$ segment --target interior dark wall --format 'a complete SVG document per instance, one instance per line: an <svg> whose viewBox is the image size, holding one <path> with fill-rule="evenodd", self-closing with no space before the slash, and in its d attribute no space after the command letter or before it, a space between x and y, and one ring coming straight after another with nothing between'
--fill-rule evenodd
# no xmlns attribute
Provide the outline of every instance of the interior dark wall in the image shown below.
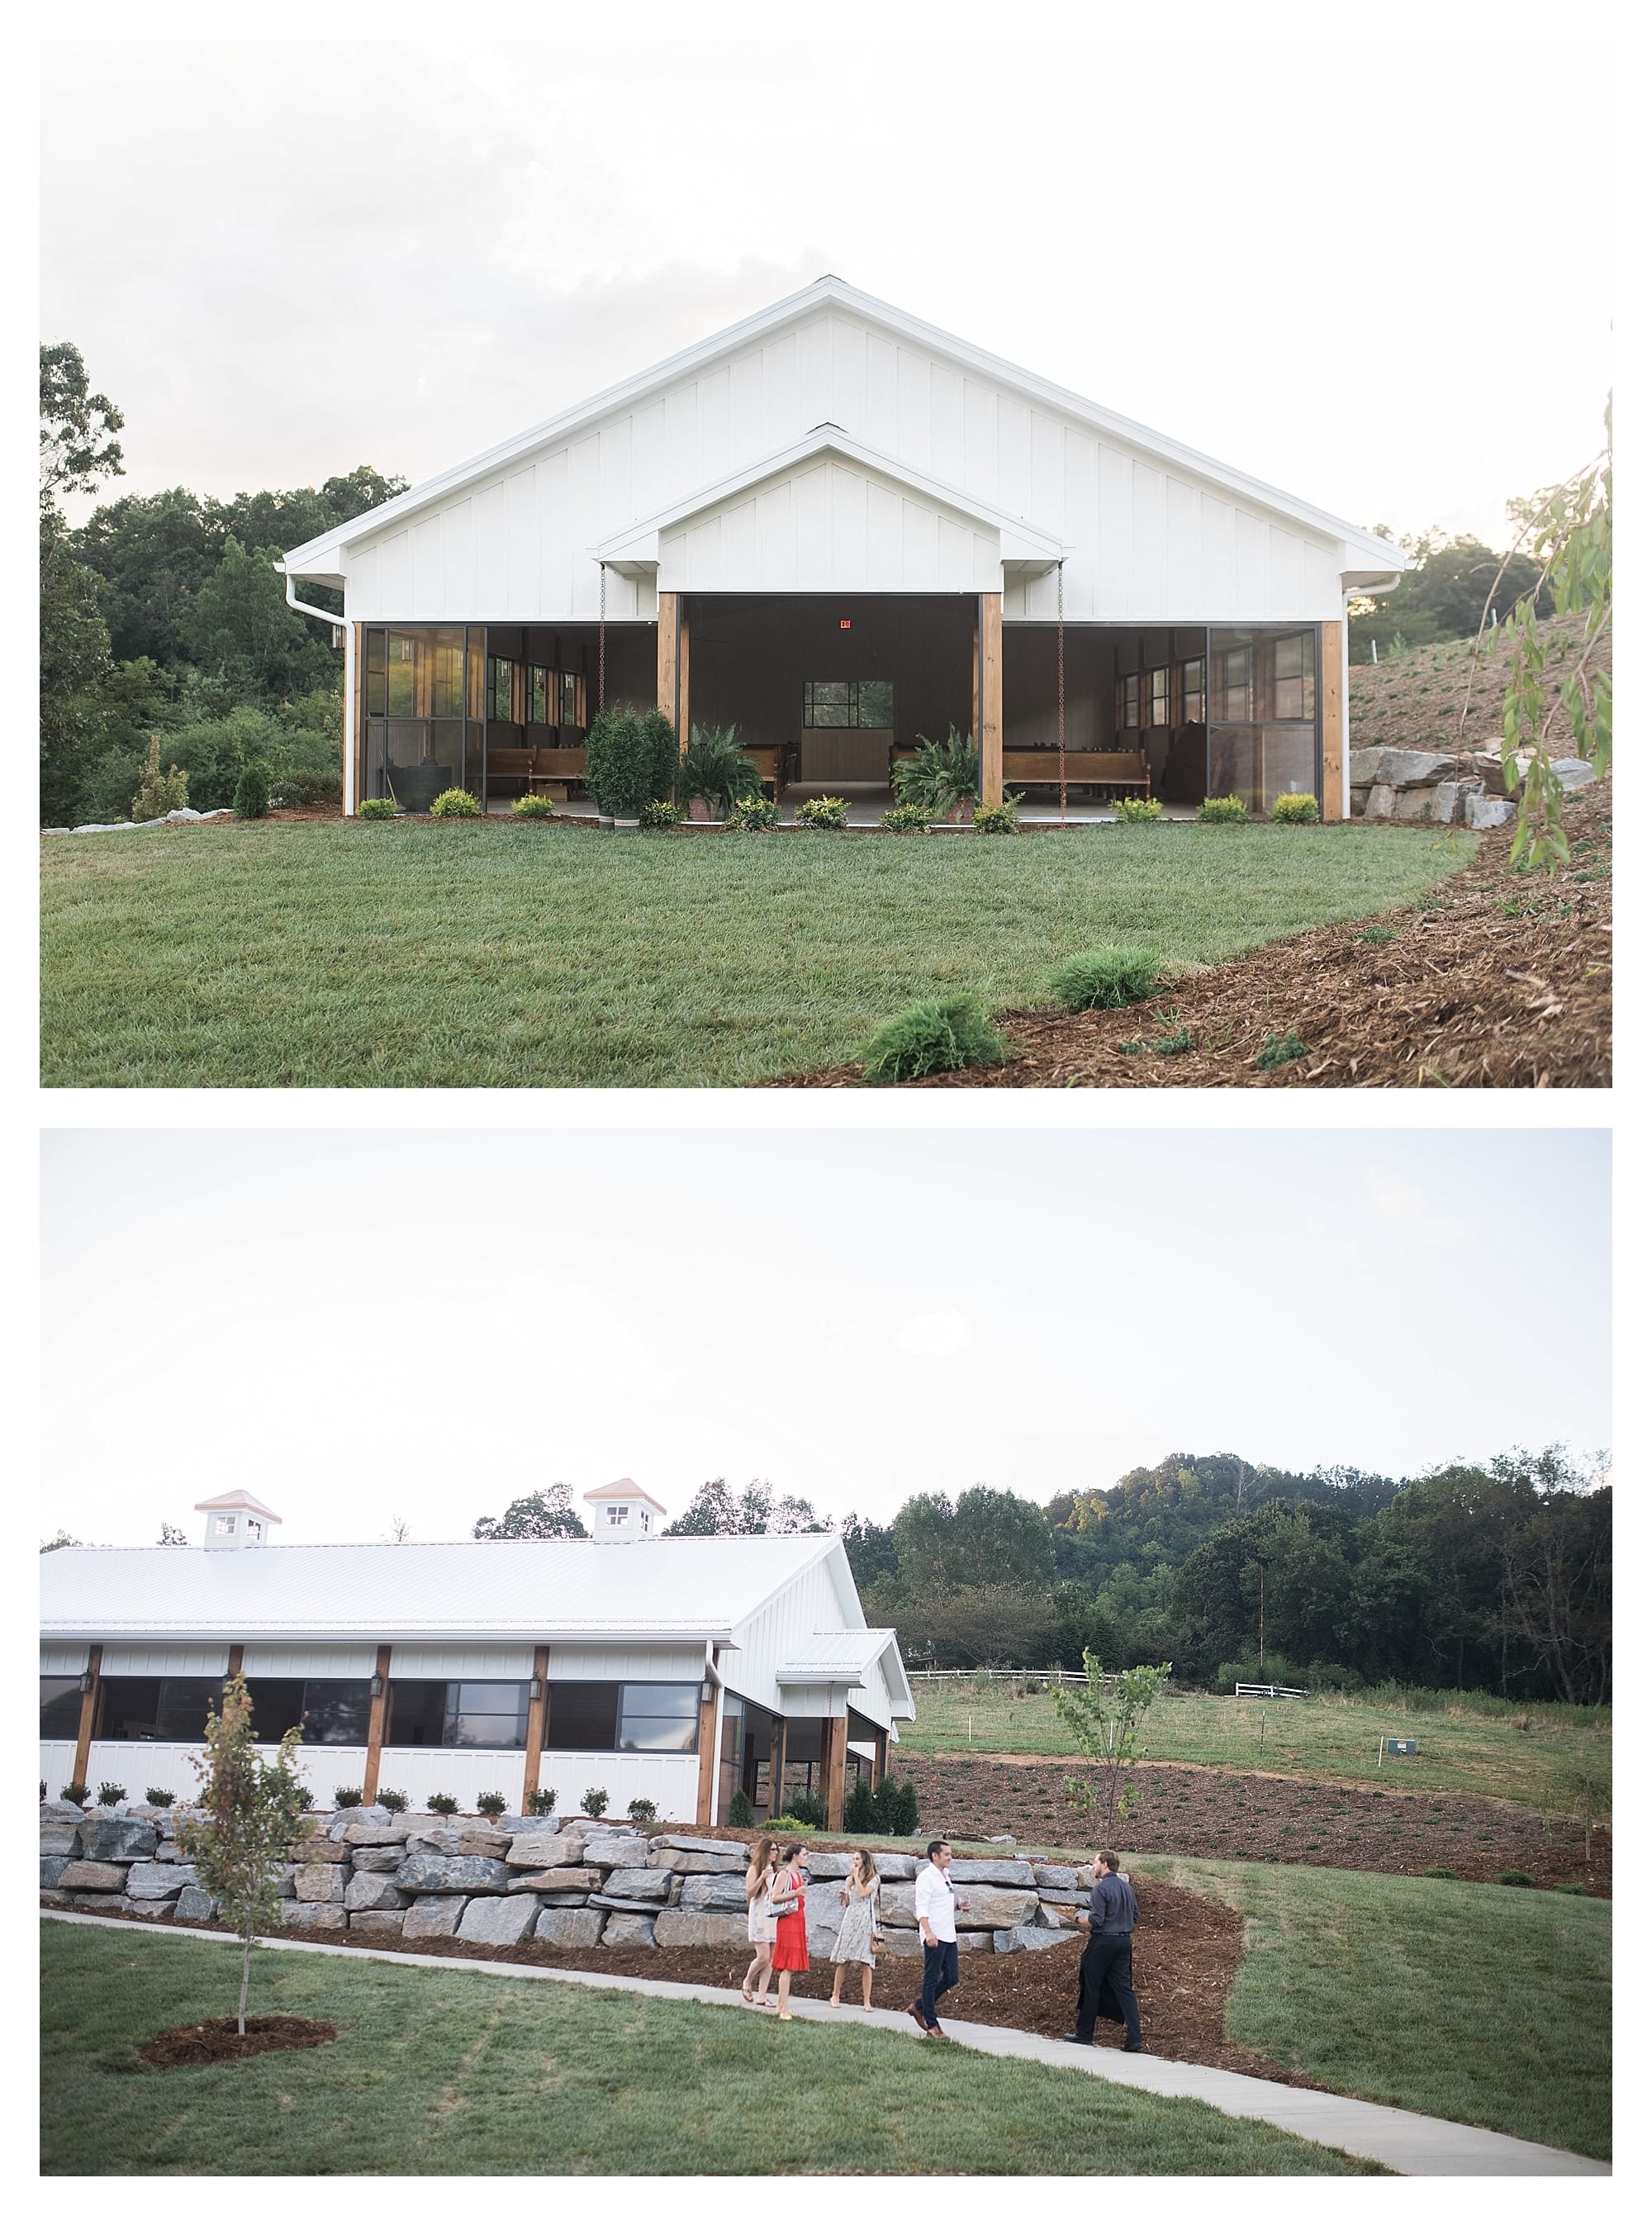
<svg viewBox="0 0 1652 2216"><path fill-rule="evenodd" d="M1055 747L1058 742L1058 648L1055 625L1006 623L1004 628L1004 742L1006 747ZM1065 634L1066 743L1069 748L1106 748L1111 734L1115 632L1098 626L1069 625Z"/></svg>
<svg viewBox="0 0 1652 2216"><path fill-rule="evenodd" d="M803 685L808 680L886 679L894 685L896 742L909 746L919 736L943 740L949 723L966 731L973 725L974 595L797 596L693 595L689 601L691 713L701 725L737 723L744 743L757 745L798 741L801 732Z"/></svg>

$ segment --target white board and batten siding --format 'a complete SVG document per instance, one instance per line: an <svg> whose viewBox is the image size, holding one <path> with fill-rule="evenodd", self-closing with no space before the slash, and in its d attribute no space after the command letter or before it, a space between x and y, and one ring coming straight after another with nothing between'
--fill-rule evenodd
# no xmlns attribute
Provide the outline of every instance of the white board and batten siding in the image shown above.
<svg viewBox="0 0 1652 2216"><path fill-rule="evenodd" d="M103 1677L224 1677L228 1671L230 1650L228 1642L214 1646L147 1643L105 1643L100 1669Z"/></svg>
<svg viewBox="0 0 1652 2216"><path fill-rule="evenodd" d="M698 1767L697 1756L545 1750L540 1758L539 1787L556 1791L556 1813L567 1815L578 1813L584 1794L594 1787L608 1794L607 1816L623 1820L633 1799L652 1800L661 1821L693 1823L697 1813Z"/></svg>
<svg viewBox="0 0 1652 2216"><path fill-rule="evenodd" d="M392 1681L526 1681L532 1674L533 1647L530 1645L491 1646L396 1643L392 1645L390 1675Z"/></svg>
<svg viewBox="0 0 1652 2216"><path fill-rule="evenodd" d="M79 1675L88 1668L89 1662L89 1646L88 1642L69 1643L43 1643L40 1649L40 1672L41 1676Z"/></svg>
<svg viewBox="0 0 1652 2216"><path fill-rule="evenodd" d="M550 1684L586 1681L656 1683L681 1682L700 1683L704 1676L705 1645L621 1647L611 1645L574 1646L551 1645L549 1656L548 1677Z"/></svg>
<svg viewBox="0 0 1652 2216"><path fill-rule="evenodd" d="M261 1642L244 1647L242 1670L248 1678L353 1680L371 1677L376 1669L377 1648L370 1645L288 1645Z"/></svg>
<svg viewBox="0 0 1652 2216"><path fill-rule="evenodd" d="M747 1696L779 1713L801 1715L843 1714L846 1703L868 1720L885 1727L892 1721L887 1692L881 1665L869 1666L864 1687L850 1689L846 1701L843 1688L778 1686L776 1671L808 1653L811 1640L819 1633L863 1628L865 1622L857 1604L849 1608L826 1559L806 1569L762 1609L736 1628L737 1649L726 1657L721 1667L728 1690Z"/></svg>
<svg viewBox="0 0 1652 2216"><path fill-rule="evenodd" d="M838 299L803 304L795 317L685 367L680 375L506 460L315 557L316 567L344 576L350 618L370 622L593 620L599 610L598 546L783 453L829 422L863 448L1053 539L1066 549L1065 602L1068 620L1157 625L1340 620L1341 570L1352 554L1330 518L1323 530L1255 496L1101 427L1052 396L1037 400L995 373ZM741 498L661 543L662 585L691 591L996 589L1004 577L991 539L854 468L823 465ZM1052 620L1056 612L1055 577L1010 574L1004 619ZM611 619L654 619L655 583L610 571L606 606Z"/></svg>

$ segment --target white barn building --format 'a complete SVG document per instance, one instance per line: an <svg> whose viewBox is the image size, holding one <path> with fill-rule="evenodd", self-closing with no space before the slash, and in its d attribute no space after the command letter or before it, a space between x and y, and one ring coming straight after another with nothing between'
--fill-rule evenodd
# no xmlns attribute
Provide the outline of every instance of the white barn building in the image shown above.
<svg viewBox="0 0 1652 2216"><path fill-rule="evenodd" d="M685 745L691 723L735 723L773 790L873 791L918 737L944 738L949 723L978 736L984 797L1016 787L1147 791L1176 803L1237 792L1260 811L1283 791L1316 791L1328 817L1346 815L1346 606L1406 565L1389 542L968 344L830 277L286 555L288 600L318 584L341 593L347 668L344 809L385 795L418 810L444 785L464 785L493 809L533 785L565 792L583 773L585 734L599 705L660 708Z"/></svg>
<svg viewBox="0 0 1652 2216"><path fill-rule="evenodd" d="M261 1738L303 1725L304 1777L322 1806L341 1788L401 1790L416 1810L439 1790L473 1811L479 1793L496 1792L519 1813L536 1790L555 1788L559 1810L573 1810L588 1788L605 1789L613 1813L646 1798L666 1821L724 1821L737 1788L772 1813L782 1789L808 1782L837 1822L850 1770L880 1778L898 1721L915 1713L894 1632L867 1627L840 1538L835 1534L673 1538L654 1536L665 1511L641 1487L623 1480L586 1494L597 1536L584 1540L286 1546L270 1542L274 1513L243 1491L198 1504L206 1520L202 1546L59 1549L41 1557L41 1777L49 1791L112 1782L139 1799L150 1786L188 1795L205 1720L227 1676L245 1672Z"/></svg>

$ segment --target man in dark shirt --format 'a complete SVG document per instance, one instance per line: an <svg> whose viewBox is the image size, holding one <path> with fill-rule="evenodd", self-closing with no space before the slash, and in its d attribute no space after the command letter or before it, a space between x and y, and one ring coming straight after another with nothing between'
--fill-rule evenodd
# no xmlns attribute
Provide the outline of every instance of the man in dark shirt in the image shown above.
<svg viewBox="0 0 1652 2216"><path fill-rule="evenodd" d="M1124 2024L1126 2053L1144 2052L1138 2005L1132 1981L1132 1936L1137 1922L1138 1906L1133 1887L1120 1873L1117 1853L1106 1847L1097 1853L1092 1865L1093 1886L1087 1909L1079 1911L1077 1921L1088 1928L1089 1936L1080 1966L1077 2025L1066 2043L1092 2044L1098 2015Z"/></svg>

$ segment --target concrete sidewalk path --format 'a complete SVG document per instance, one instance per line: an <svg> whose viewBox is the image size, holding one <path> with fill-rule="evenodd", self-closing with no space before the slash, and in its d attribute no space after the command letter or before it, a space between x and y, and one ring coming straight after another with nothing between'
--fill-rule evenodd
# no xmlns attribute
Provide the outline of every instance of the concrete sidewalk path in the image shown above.
<svg viewBox="0 0 1652 2216"><path fill-rule="evenodd" d="M1253 2119L1406 2175L1446 2176L1607 2176L1611 2164L1539 2144L1370 2102L1285 2085L1236 2072L1110 2048L1074 2047L1036 2034L948 2018L945 2025L952 2042L977 2051L1080 2071L1164 2097L1196 2099L1232 2116ZM272 1937L259 1943L272 1948L414 1967L571 1984L758 2013L743 2004L737 1991L629 1976L326 1944L321 1942ZM918 2026L906 2012L846 2006L834 2011L826 2002L793 1997L795 2015L921 2039ZM128 1921L43 1908L42 1918L130 1935L136 1930L232 1945L241 1943L231 1933L169 1925L144 1926Z"/></svg>

